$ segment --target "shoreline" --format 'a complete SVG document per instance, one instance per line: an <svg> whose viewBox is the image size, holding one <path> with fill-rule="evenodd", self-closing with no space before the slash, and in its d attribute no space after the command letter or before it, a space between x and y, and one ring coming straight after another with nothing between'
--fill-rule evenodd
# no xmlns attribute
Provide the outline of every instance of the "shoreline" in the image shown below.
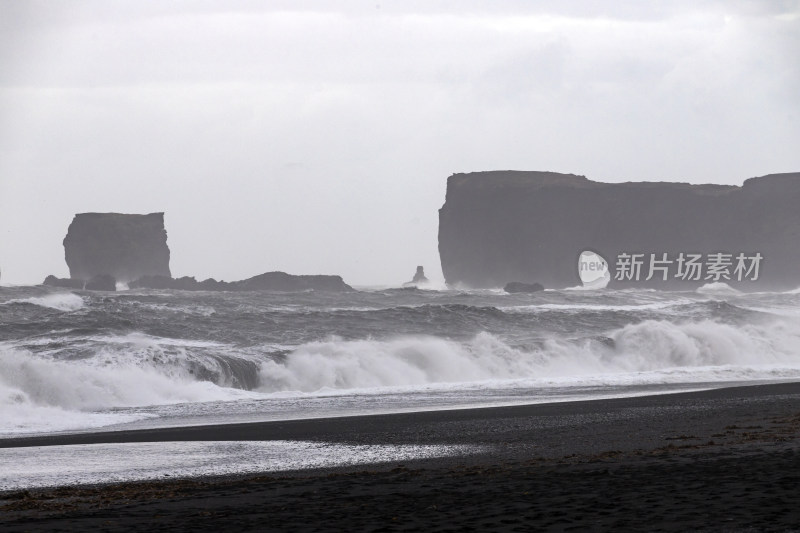
<svg viewBox="0 0 800 533"><path fill-rule="evenodd" d="M240 424L321 420L368 416L380 416L438 411L466 410L513 407L616 399L703 391L722 388L790 383L800 378L783 378L721 381L704 381L660 384L604 385L592 388L604 390L590 394L583 392L587 387L576 387L580 392L576 394L569 391L569 387L551 387L559 393L530 397L517 393L502 400L482 399L478 401L434 401L398 407L388 406L384 408L366 410L341 403L342 399L371 397L380 399L407 394L421 394L420 390L390 390L380 389L352 394L348 392L301 395L294 397L268 397L256 400L264 403L265 407L272 407L272 402L281 402L297 400L313 403L314 415L304 415L302 409L284 410L279 407L277 416L262 416L255 411L230 414L231 422L220 423L218 414L175 414L147 416L121 422L117 421L95 426L79 426L62 429L48 429L0 432L0 449L3 441L20 439L129 431L167 429ZM180 403L176 405L216 405L235 404L239 399ZM329 400L328 411L321 411L318 403ZM145 408L169 407L173 404L156 404ZM431 389L432 396L443 391L437 389ZM531 386L529 390L537 390Z"/></svg>
<svg viewBox="0 0 800 533"><path fill-rule="evenodd" d="M110 444L132 442L286 440L312 440L355 444L390 443L421 443L420 438L431 444L483 442L492 443L497 439L487 439L468 425L483 422L490 424L506 419L538 419L545 426L556 417L580 415L586 417L609 416L631 410L673 408L680 405L689 406L693 409L719 409L723 403L735 398L751 401L789 394L800 395L800 381L736 386L689 391L667 392L645 395L513 405L487 406L374 414L219 424L193 425L110 431L102 429L67 433L16 436L0 439L0 449L36 446L58 446L78 444ZM461 423L461 431L444 435L427 433L423 435L420 428L445 424ZM407 430L414 425L416 431ZM397 428L406 428L405 433Z"/></svg>
<svg viewBox="0 0 800 533"><path fill-rule="evenodd" d="M215 531L222 529L296 531L324 531L334 529L401 531L418 529L436 531L467 529L513 530L558 529L686 531L793 530L800 528L800 510L795 506L800 466L800 382L626 398L331 419L210 426L16 439L17 446L78 444L92 442L166 442L172 440L308 440L349 444L474 444L486 447L484 452L470 455L289 471L0 492L0 525L4 531L68 529Z"/></svg>
<svg viewBox="0 0 800 533"><path fill-rule="evenodd" d="M223 425L17 439L16 445L57 445L96 442L166 442L172 440L307 440L348 444L473 444L486 447L483 454L291 471L14 491L0 494L0 524L7 532L45 529L154 530L165 529L207 531L229 528L241 530L319 531L335 529L400 531L414 529L441 530L468 528L500 530L528 529L663 530L791 530L800 527L796 491L800 478L800 382L627 398L356 417L339 419Z"/></svg>

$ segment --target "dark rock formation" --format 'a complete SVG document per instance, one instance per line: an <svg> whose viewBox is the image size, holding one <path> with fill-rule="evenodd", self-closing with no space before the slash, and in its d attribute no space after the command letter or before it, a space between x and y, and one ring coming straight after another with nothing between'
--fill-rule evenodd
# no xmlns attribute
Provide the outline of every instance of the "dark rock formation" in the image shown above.
<svg viewBox="0 0 800 533"><path fill-rule="evenodd" d="M510 282L504 286L504 291L508 293L530 293L542 291L545 289L541 284L537 283Z"/></svg>
<svg viewBox="0 0 800 533"><path fill-rule="evenodd" d="M417 266L417 268L414 276L412 280L413 283L426 283L429 281L428 280L425 275L424 272L423 266Z"/></svg>
<svg viewBox="0 0 800 533"><path fill-rule="evenodd" d="M76 289L83 289L85 282L79 279L62 278L58 278L52 275L48 275L44 280L43 285L57 287Z"/></svg>
<svg viewBox="0 0 800 533"><path fill-rule="evenodd" d="M581 251L592 250L606 259L612 272L609 287L649 287L686 290L719 280L741 290L785 290L800 286L800 173L779 174L749 179L742 186L698 185L665 182L597 183L578 175L543 172L498 171L452 175L448 180L446 202L440 210L439 248L443 271L448 284L475 287L501 287L510 280L537 282L554 289L580 285L577 263ZM733 255L727 278L707 278L708 264L699 280L678 278L678 254L700 254L706 264L710 254L723 253ZM619 258L621 253L643 254L641 280L615 279ZM762 256L758 279L746 278L739 282L733 271L738 253L747 257ZM660 260L664 252L672 262L664 280L660 270L648 281L651 253Z"/></svg>
<svg viewBox="0 0 800 533"><path fill-rule="evenodd" d="M352 291L352 287L346 284L340 276L332 275L292 275L282 272L268 272L244 280L230 283L235 286L235 290L263 290L293 292L309 290L335 292Z"/></svg>
<svg viewBox="0 0 800 533"><path fill-rule="evenodd" d="M169 262L170 252L166 242L167 237L163 213L152 213L147 215L108 213L84 213L75 215L64 240L65 256L72 279L88 280L99 275L109 275L122 282L127 282L145 276L170 276Z"/></svg>
<svg viewBox="0 0 800 533"><path fill-rule="evenodd" d="M107 291L116 291L116 279L108 274L102 274L93 277L85 284L84 289L88 290Z"/></svg>
<svg viewBox="0 0 800 533"><path fill-rule="evenodd" d="M52 275L48 275L44 280L43 285L57 287L83 290L112 291L116 291L116 279L109 275L99 275L94 277L87 281L79 279L63 278L58 278Z"/></svg>
<svg viewBox="0 0 800 533"><path fill-rule="evenodd" d="M189 277L173 278L166 276L145 276L133 281L128 284L129 289L138 289L142 288L157 289L195 290L204 290L199 288L199 284L194 277Z"/></svg>
<svg viewBox="0 0 800 533"><path fill-rule="evenodd" d="M309 290L331 292L338 292L353 291L351 287L344 282L340 276L330 275L292 275L282 272L269 272L240 281L228 282L209 279L199 282L193 277L184 277L176 279L163 276L145 276L128 284L130 289L145 288L156 289L226 291L254 291L299 292Z"/></svg>
<svg viewBox="0 0 800 533"><path fill-rule="evenodd" d="M403 284L403 288L418 288L419 286L423 286L429 283L428 279L425 275L423 266L417 266L415 274L412 280Z"/></svg>
<svg viewBox="0 0 800 533"><path fill-rule="evenodd" d="M336 292L353 290L340 276L328 275L292 275L282 272L269 272L240 281L228 282L209 279L199 282L193 277L172 278L169 267L170 252L166 242L167 237L163 212L145 215L106 213L85 213L76 215L71 224L64 242L66 259L72 279L66 280L50 276L45 279L44 285L93 290L115 290L117 280L127 284L130 289L148 288L157 289L228 291L266 291L297 292L310 290Z"/></svg>

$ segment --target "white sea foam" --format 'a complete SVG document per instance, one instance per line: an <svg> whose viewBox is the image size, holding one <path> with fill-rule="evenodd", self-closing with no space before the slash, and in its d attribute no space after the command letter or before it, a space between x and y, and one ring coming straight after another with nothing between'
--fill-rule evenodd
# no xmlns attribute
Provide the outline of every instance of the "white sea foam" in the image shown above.
<svg viewBox="0 0 800 533"><path fill-rule="evenodd" d="M31 304L63 311L74 311L83 308L85 305L84 299L73 293L54 293L39 297L33 297L22 299L9 300L4 304Z"/></svg>
<svg viewBox="0 0 800 533"><path fill-rule="evenodd" d="M609 311L635 311L662 310L685 305L693 303L696 300L684 299L674 299L676 300L646 303L632 304L620 304L616 305L610 304L544 304L517 306L503 306L498 308L506 312L535 312L558 311L586 312Z"/></svg>
<svg viewBox="0 0 800 533"><path fill-rule="evenodd" d="M613 331L609 335L611 344L590 340L579 342L556 339L547 340L541 346L525 349L512 347L490 334L482 333L465 343L430 337L405 337L387 341L367 340L346 341L334 340L306 344L290 353L285 362L266 361L261 368L261 388L264 392L339 390L485 381L558 379L561 384L571 380L615 375L614 380L635 383L638 378L650 383L654 376L642 374L683 369L682 378L691 381L691 373L696 372L705 380L710 375L733 375L741 366L751 378L756 377L760 368L764 378L794 375L800 376L800 327L789 321L738 327L707 321L688 323L649 320ZM724 370L710 373L715 366Z"/></svg>
<svg viewBox="0 0 800 533"><path fill-rule="evenodd" d="M218 342L202 340L170 338L158 337L138 332L134 332L124 335L115 335L88 337L91 339L109 345L127 345L142 348L146 348L170 346L183 347L223 347L227 345Z"/></svg>
<svg viewBox="0 0 800 533"><path fill-rule="evenodd" d="M362 464L371 464L475 453L480 447L431 445L347 445L321 442L281 441L234 442L230 441L202 442L169 442L75 445L0 449L0 491L20 489L170 478L179 478L293 470Z"/></svg>
<svg viewBox="0 0 800 533"><path fill-rule="evenodd" d="M696 289L696 293L713 296L734 296L742 294L741 291L736 290L728 284L723 282L714 282L712 283L708 283Z"/></svg>
<svg viewBox="0 0 800 533"><path fill-rule="evenodd" d="M606 289L604 288L599 289L595 287L588 287L583 285L574 286L565 288L559 290L568 291L588 291L586 292L595 291L601 291ZM547 291L554 291L556 290L550 289L544 289Z"/></svg>
<svg viewBox="0 0 800 533"><path fill-rule="evenodd" d="M736 327L709 320L700 321L648 320L607 332L608 341L551 338L529 346L513 346L490 333L481 333L464 342L429 336L405 336L392 339L345 340L336 338L300 345L277 361L266 356L274 347L263 347L262 352L246 353L236 346L197 340L164 339L140 334L89 338L100 347L95 353L60 361L58 353L25 351L8 343L0 344L0 434L76 429L120 423L151 415L130 408L157 405L326 394L379 393L391 390L472 390L489 389L619 385L800 378L800 326L794 319L776 319ZM236 357L246 362L244 370L258 373L258 390L250 392L230 387L222 368ZM215 384L207 380L218 370Z"/></svg>
<svg viewBox="0 0 800 533"><path fill-rule="evenodd" d="M40 357L32 353L0 345L0 434L52 431L100 426L125 422L142 416L104 411L111 408L235 399L254 395L242 390L217 386L210 382L195 380L188 371L176 372L174 368L156 362L144 364L132 357L127 363L120 361L104 365L95 360L58 361Z"/></svg>

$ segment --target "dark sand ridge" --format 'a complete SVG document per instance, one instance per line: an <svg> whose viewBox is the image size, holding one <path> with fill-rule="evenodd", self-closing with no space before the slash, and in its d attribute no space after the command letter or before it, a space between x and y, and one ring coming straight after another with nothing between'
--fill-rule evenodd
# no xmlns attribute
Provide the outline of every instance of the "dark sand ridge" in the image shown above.
<svg viewBox="0 0 800 533"><path fill-rule="evenodd" d="M0 441L0 447L110 442L212 440L302 439L354 443L429 443L480 444L489 448L479 455L389 464L233 478L121 484L101 487L49 489L8 493L0 501L0 529L11 531L43 529L240 530L520 530L714 530L800 530L800 384L789 383L632 398L524 406L295 421L52 436Z"/></svg>

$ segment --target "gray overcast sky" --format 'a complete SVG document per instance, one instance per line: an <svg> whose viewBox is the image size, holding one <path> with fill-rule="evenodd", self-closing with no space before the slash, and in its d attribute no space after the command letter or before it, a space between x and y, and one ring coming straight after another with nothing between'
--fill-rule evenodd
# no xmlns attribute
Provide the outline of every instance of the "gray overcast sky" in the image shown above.
<svg viewBox="0 0 800 533"><path fill-rule="evenodd" d="M419 263L432 279L441 279L437 247L438 211L444 200L446 177L452 173L496 169L543 170L578 173L599 181L670 180L740 184L746 177L800 170L800 1L445 2L246 2L0 1L0 261L4 283L40 283L47 273L68 276L61 242L74 213L92 211L142 213L165 210L173 274L234 280L270 270L341 274L350 284L394 284L409 280Z"/></svg>

